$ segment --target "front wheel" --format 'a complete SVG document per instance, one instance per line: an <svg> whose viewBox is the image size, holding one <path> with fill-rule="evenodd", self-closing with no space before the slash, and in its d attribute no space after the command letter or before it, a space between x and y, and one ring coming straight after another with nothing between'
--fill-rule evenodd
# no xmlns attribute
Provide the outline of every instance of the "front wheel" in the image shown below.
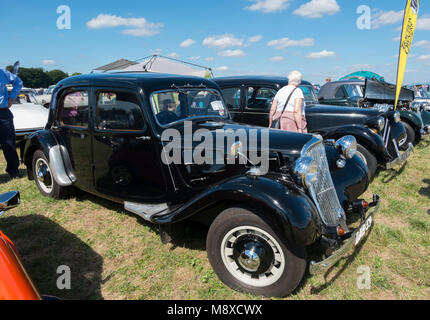
<svg viewBox="0 0 430 320"><path fill-rule="evenodd" d="M209 260L215 272L224 283L233 289L261 296L275 297L283 297L291 293L299 284L304 274L306 267L306 255L305 247L294 246L288 243L257 215L251 211L243 208L229 208L221 213L213 222L208 233L206 246Z"/></svg>
<svg viewBox="0 0 430 320"><path fill-rule="evenodd" d="M368 167L368 171L369 181L372 181L376 173L377 169L377 158L370 152L364 147L358 143L357 148L357 154L362 160L366 165Z"/></svg>
<svg viewBox="0 0 430 320"><path fill-rule="evenodd" d="M408 123L402 121L401 123L403 124L406 130L407 136L406 138L401 140L399 143L399 149L403 151L407 150L409 146L409 143L415 144L416 136L416 134L414 128Z"/></svg>
<svg viewBox="0 0 430 320"><path fill-rule="evenodd" d="M57 183L52 175L52 171L49 165L49 161L47 159L45 155L41 150L37 150L34 154L32 163L33 175L34 179L39 190L42 195L53 198L58 199L62 198L65 194L66 188L61 186Z"/></svg>

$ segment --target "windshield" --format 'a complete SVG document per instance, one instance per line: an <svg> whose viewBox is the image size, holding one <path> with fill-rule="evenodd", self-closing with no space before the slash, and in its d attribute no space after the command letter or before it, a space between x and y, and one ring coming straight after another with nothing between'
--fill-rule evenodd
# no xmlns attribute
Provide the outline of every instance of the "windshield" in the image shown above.
<svg viewBox="0 0 430 320"><path fill-rule="evenodd" d="M303 85L299 87L302 90L306 104L308 105L313 104L317 104L318 102L317 96L316 95L312 86L303 86Z"/></svg>
<svg viewBox="0 0 430 320"><path fill-rule="evenodd" d="M357 85L351 84L347 84L345 85L344 86L345 90L347 91L348 97L352 98L353 97L360 97L360 98L364 96L363 90L361 85L355 84Z"/></svg>
<svg viewBox="0 0 430 320"><path fill-rule="evenodd" d="M51 86L46 90L45 95L51 95L55 87L56 86Z"/></svg>
<svg viewBox="0 0 430 320"><path fill-rule="evenodd" d="M21 92L15 100L15 103L13 104L25 104L27 103L38 104L32 92Z"/></svg>
<svg viewBox="0 0 430 320"><path fill-rule="evenodd" d="M219 92L211 89L182 89L154 92L151 96L151 103L153 111L159 124L164 126L176 122L198 117L212 117L225 118L227 117L226 108Z"/></svg>

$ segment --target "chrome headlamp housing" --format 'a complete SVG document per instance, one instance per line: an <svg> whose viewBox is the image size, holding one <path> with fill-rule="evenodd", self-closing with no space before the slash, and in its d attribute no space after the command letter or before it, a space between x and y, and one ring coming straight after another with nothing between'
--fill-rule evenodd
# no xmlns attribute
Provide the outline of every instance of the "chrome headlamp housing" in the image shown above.
<svg viewBox="0 0 430 320"><path fill-rule="evenodd" d="M338 151L342 153L342 154L346 159L350 159L353 158L357 151L357 142L355 137L351 136L344 136L336 142L335 146Z"/></svg>
<svg viewBox="0 0 430 320"><path fill-rule="evenodd" d="M380 132L381 131L384 129L385 125L385 118L381 116L380 116L377 121L377 125Z"/></svg>
<svg viewBox="0 0 430 320"><path fill-rule="evenodd" d="M296 161L294 169L294 172L297 176L302 185L307 187L310 188L316 183L318 175L318 165L316 161L311 157L301 157Z"/></svg>
<svg viewBox="0 0 430 320"><path fill-rule="evenodd" d="M401 121L401 117L399 112L397 111L395 111L393 115L393 119L395 123L399 123Z"/></svg>

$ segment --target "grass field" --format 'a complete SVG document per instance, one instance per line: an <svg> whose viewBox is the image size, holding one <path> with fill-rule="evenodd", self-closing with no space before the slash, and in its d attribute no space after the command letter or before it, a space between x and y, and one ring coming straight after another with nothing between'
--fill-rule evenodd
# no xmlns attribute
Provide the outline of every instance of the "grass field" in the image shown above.
<svg viewBox="0 0 430 320"><path fill-rule="evenodd" d="M14 241L23 258L24 264L35 284L43 294L55 295L63 299L260 299L253 296L235 292L219 281L209 265L205 250L205 229L190 225L184 225L185 235L172 244L164 245L160 241L157 228L127 212L119 205L75 190L67 200L58 201L42 197L33 181L28 181L26 177L11 181L3 173L0 177L0 192L15 190L21 191L22 203L20 207L6 213L0 220L0 229ZM375 219L377 224L357 254L342 261L326 277L306 275L300 287L287 299L430 299L430 216L427 212L430 208L430 138L426 137L418 146L405 167L399 172L381 171L369 188L366 197L370 199L373 192L379 194L383 202ZM57 290L57 268L60 264L72 268L71 290ZM367 265L371 271L371 289L361 289L357 288L358 266ZM0 168L5 169L5 160L0 155Z"/></svg>

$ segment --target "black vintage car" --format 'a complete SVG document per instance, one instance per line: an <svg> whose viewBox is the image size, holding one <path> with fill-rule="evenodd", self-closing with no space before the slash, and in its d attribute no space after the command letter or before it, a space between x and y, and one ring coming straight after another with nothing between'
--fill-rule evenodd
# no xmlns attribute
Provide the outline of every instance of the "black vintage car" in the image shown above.
<svg viewBox="0 0 430 320"><path fill-rule="evenodd" d="M377 81L376 79L366 79L364 80L354 79L327 83L321 87L318 98L320 103L338 106L348 106L364 108L372 108L381 110L390 110L393 112L395 100L395 85L389 83ZM400 114L402 123L406 127L407 137L405 142L400 148L404 150L410 143L414 144L430 131L430 112L416 104L411 104L414 99L414 92L406 88L403 88L399 98L398 110Z"/></svg>
<svg viewBox="0 0 430 320"><path fill-rule="evenodd" d="M406 136L405 128L399 121L399 113L391 113L375 110L343 107L343 108L319 104L311 83L304 81L300 86L305 97L306 107L305 111L309 132L320 134L325 139L337 139L345 135L351 135L355 137L358 143L357 153L368 166L370 179L375 175L378 163L389 169L402 164L407 160L413 147L409 145L406 152L400 154L398 147L403 144ZM223 95L234 121L247 124L268 127L269 123L269 114L272 102L278 90L288 84L288 79L283 77L267 76L242 76L236 77L214 78L214 80L221 87Z"/></svg>
<svg viewBox="0 0 430 320"><path fill-rule="evenodd" d="M210 262L220 279L232 288L267 296L286 296L298 286L307 268L307 247L313 244L320 245L328 255L323 261L310 263L310 273L325 272L360 242L372 225L372 218L379 204L379 198L375 195L370 204L358 198L368 187L367 167L355 153L355 139L349 135L324 145L321 136L291 133L237 124L231 120L218 87L213 81L194 77L144 73L140 74L111 74L78 76L61 81L55 89L51 103L49 120L46 128L30 136L21 150L21 156L27 168L29 179L34 179L43 196L59 198L72 186L124 205L125 209L152 223L159 224L162 242L171 241L171 229L184 219L194 219L209 226L206 247ZM346 213L360 212L361 222L357 229L349 229L346 221ZM267 159L266 167L256 162L252 154L258 154L261 164Z"/></svg>

